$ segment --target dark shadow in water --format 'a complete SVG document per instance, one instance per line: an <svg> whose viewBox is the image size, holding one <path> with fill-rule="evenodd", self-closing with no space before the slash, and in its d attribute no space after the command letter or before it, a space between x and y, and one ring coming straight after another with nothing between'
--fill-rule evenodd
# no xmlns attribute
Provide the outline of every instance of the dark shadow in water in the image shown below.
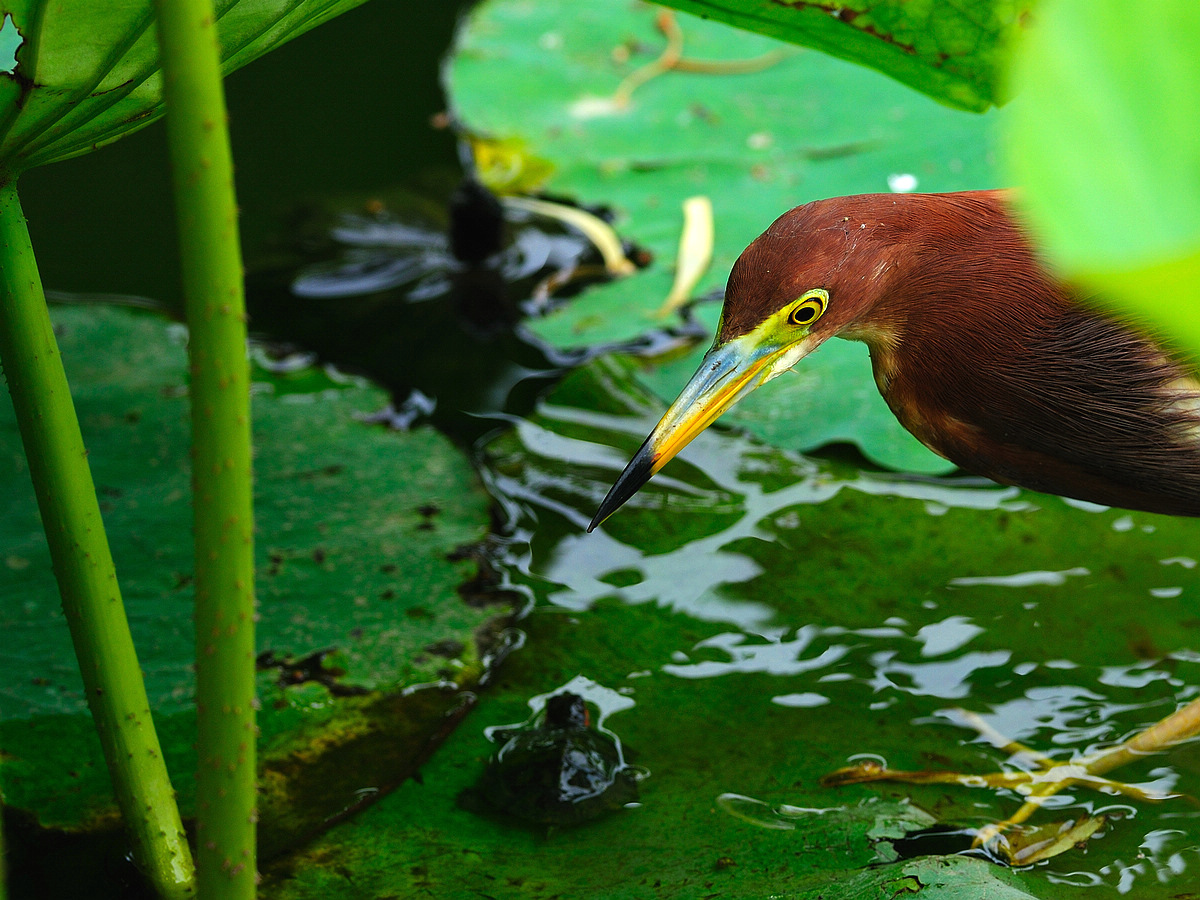
<svg viewBox="0 0 1200 900"><path fill-rule="evenodd" d="M411 196L368 200L349 211L332 212L311 207L297 212L286 244L274 250L271 265L252 271L246 281L252 334L276 344L279 355L301 348L347 372L365 375L391 392L391 408L381 411L378 420L401 429L427 419L458 442L469 444L495 425L497 416L528 415L540 394L568 368L609 347L562 352L540 342L520 325L527 316L543 314L590 284L607 279L599 255L588 239L555 221L505 209L491 193L467 177L442 206ZM664 344L695 338L696 330L686 326L647 337L629 349L661 349ZM629 256L645 264L647 255L627 246ZM551 298L547 284L559 285Z"/></svg>

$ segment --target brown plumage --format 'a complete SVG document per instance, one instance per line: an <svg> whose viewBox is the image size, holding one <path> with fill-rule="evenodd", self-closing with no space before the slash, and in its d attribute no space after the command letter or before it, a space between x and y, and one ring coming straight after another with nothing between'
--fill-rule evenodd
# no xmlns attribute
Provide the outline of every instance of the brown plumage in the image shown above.
<svg viewBox="0 0 1200 900"><path fill-rule="evenodd" d="M784 214L740 256L729 279L719 343L815 286L830 291L829 309L813 330L867 342L880 392L903 425L930 448L969 471L1003 482L1105 504L1179 515L1200 515L1200 387L1188 369L1147 337L1103 313L1049 274L1010 212L1002 191L920 195L873 195L814 202Z"/></svg>
<svg viewBox="0 0 1200 900"><path fill-rule="evenodd" d="M761 369L791 365L832 335L867 342L879 390L900 422L927 446L966 470L1008 483L1103 504L1177 515L1200 515L1200 386L1189 367L1154 340L1105 313L1050 274L1012 213L1003 191L944 194L868 195L816 201L786 212L743 252L731 271L718 336L705 362L713 372L724 363L717 359L790 340L775 315L815 288L827 292L827 305L811 327L795 337L792 354ZM603 503L593 526L611 513L704 426L694 426L697 391L710 408L724 408L778 372L773 370L730 397L698 382L716 377L703 366Z"/></svg>

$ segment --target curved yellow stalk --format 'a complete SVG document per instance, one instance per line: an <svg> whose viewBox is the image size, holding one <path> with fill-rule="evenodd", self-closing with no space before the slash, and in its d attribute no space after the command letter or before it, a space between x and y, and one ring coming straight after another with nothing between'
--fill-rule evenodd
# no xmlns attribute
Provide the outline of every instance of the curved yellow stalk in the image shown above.
<svg viewBox="0 0 1200 900"><path fill-rule="evenodd" d="M684 221L678 253L674 283L666 299L657 312L658 317L664 317L684 304L711 263L714 243L714 225L711 201L705 196L694 196L683 202Z"/></svg>

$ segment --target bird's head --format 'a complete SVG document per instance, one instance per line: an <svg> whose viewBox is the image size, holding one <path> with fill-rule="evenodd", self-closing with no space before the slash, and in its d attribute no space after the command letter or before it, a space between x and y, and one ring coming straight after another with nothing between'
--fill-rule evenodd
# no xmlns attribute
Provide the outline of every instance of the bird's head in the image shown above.
<svg viewBox="0 0 1200 900"><path fill-rule="evenodd" d="M717 336L699 367L605 497L589 527L589 531L610 516L697 435L744 396L789 369L835 334L867 340L881 325L874 303L884 292L895 262L888 255L893 243L881 238L878 195L811 202L786 213L744 250L731 271Z"/></svg>

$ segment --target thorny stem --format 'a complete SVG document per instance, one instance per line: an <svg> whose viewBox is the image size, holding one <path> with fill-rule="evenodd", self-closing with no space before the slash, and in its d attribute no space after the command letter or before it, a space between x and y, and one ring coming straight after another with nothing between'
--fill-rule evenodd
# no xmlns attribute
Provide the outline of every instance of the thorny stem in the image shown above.
<svg viewBox="0 0 1200 900"><path fill-rule="evenodd" d="M197 860L199 896L204 900L252 900L256 884L254 595L250 409L244 298L232 164L212 0L156 0L183 278L189 335L195 542L195 605L198 735L197 808Z"/></svg>
<svg viewBox="0 0 1200 900"><path fill-rule="evenodd" d="M131 835L135 857L162 898L190 897L193 887L192 861L151 717L148 699L133 645L79 425L45 301L36 261L14 183L0 185L0 354L18 422L67 620L91 711L105 755L118 804Z"/></svg>

